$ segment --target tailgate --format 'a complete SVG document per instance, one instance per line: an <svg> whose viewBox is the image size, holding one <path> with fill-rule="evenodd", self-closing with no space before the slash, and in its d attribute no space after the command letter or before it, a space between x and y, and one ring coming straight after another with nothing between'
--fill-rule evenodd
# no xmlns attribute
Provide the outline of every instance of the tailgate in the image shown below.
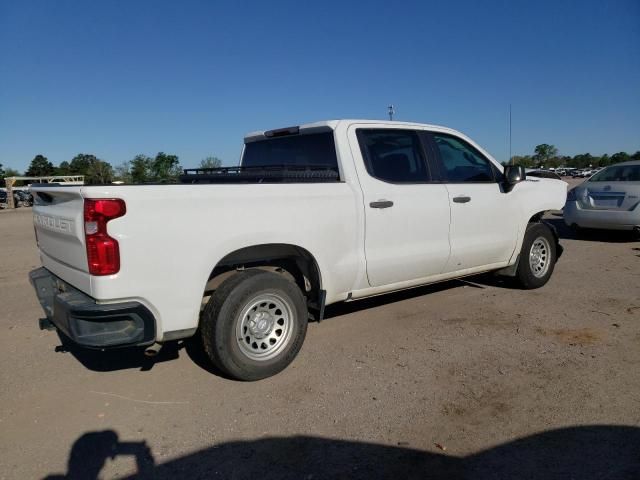
<svg viewBox="0 0 640 480"><path fill-rule="evenodd" d="M53 262L69 268L83 272L88 272L87 258L84 235L84 204L80 186L45 186L41 187L32 187L34 202L33 210L34 222L39 250L47 257L48 262Z"/></svg>

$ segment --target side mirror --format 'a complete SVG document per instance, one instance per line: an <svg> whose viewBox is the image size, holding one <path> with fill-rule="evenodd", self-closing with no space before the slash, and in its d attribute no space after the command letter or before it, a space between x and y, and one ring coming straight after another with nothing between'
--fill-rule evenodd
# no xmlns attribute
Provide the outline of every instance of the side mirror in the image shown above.
<svg viewBox="0 0 640 480"><path fill-rule="evenodd" d="M508 192L518 183L526 179L526 174L525 167L509 165L504 168L505 186Z"/></svg>

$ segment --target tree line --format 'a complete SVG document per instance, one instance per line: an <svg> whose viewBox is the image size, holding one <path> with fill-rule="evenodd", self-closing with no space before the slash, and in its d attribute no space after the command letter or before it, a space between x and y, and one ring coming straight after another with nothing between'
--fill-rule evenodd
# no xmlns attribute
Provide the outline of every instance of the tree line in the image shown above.
<svg viewBox="0 0 640 480"><path fill-rule="evenodd" d="M555 168L560 167L575 168L604 167L613 164L631 160L640 160L640 151L630 154L626 152L618 152L611 155L605 154L601 156L594 156L589 153L585 153L572 156L560 155L557 148L553 145L547 144L540 144L535 147L533 155L515 156L511 157L511 164L515 165L519 165L530 168Z"/></svg>
<svg viewBox="0 0 640 480"><path fill-rule="evenodd" d="M82 153L75 156L69 161L63 161L56 167L42 154L36 154L23 176L80 175L84 175L86 184L101 184L119 181L126 183L169 183L176 182L183 169L177 155L160 152L153 157L142 154L137 155L132 159L114 167L109 162L99 159L95 155ZM560 155L555 145L541 144L536 146L532 155L516 156L511 157L511 164L532 168L551 168L564 167L573 168L602 167L630 160L640 160L640 150L630 155L626 152L619 152L609 155L596 156L586 153L570 156ZM218 168L222 163L218 157L208 156L200 161L200 168ZM20 172L10 168L4 169L0 163L0 184L5 177L21 176Z"/></svg>
<svg viewBox="0 0 640 480"><path fill-rule="evenodd" d="M57 167L43 155L39 154L34 157L23 176L43 177L55 175L83 175L86 184L103 184L118 181L126 183L175 183L183 170L177 155L160 152L153 157L142 154L137 155L132 159L114 167L109 162L102 160L91 154L81 153L75 156L69 161L62 161ZM216 168L221 166L222 162L218 157L210 156L200 160L200 168ZM13 176L22 176L18 170L8 168L5 171L0 163L0 179Z"/></svg>

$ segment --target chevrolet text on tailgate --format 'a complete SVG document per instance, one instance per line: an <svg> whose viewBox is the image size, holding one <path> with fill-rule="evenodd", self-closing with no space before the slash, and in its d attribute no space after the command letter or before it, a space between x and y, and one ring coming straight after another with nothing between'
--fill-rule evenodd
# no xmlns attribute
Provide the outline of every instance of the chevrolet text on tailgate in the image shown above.
<svg viewBox="0 0 640 480"><path fill-rule="evenodd" d="M422 124L341 119L246 135L241 166L213 169L187 169L175 185L34 186L34 222L42 267L29 274L47 318L41 321L41 328L57 328L65 337L82 346L101 349L128 346L145 346L151 355L165 342L200 335L207 356L225 375L242 380L258 380L278 373L296 357L305 337L308 319L321 320L326 305L489 271L513 277L525 289L546 285L561 249L555 232L541 220L545 211L562 209L567 195L565 182L549 179L526 179L523 167L502 166L472 140L452 129Z"/></svg>

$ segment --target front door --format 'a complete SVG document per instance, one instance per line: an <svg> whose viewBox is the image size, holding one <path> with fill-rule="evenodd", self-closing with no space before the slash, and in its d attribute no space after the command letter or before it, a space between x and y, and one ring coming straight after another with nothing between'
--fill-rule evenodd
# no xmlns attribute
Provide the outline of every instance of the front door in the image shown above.
<svg viewBox="0 0 640 480"><path fill-rule="evenodd" d="M453 272L466 269L499 264L509 260L515 248L518 235L518 215L516 202L512 202L503 191L500 170L476 148L464 140L456 136L435 132L431 134L434 150L439 154L438 165L440 174L446 185L451 212L450 238L451 246L451 253L444 272Z"/></svg>

